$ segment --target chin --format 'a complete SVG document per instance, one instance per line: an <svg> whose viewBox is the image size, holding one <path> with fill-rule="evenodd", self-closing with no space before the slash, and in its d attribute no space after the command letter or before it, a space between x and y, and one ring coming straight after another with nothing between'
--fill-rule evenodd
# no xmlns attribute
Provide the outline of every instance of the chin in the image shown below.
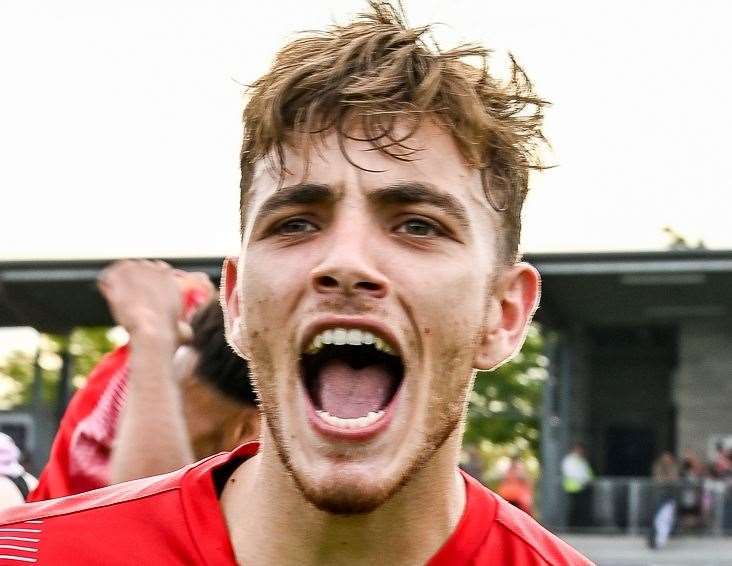
<svg viewBox="0 0 732 566"><path fill-rule="evenodd" d="M291 471L294 480L305 499L320 510L337 515L360 515L373 512L391 500L401 489L413 475L414 465L410 462L406 462L395 470L391 465L388 470L383 467L375 470L368 466L355 466L339 464L328 465L328 469L296 470Z"/></svg>
<svg viewBox="0 0 732 566"><path fill-rule="evenodd" d="M305 462L292 452L277 441L282 436L275 433L275 441L280 459L304 498L321 511L340 516L369 514L387 503L424 470L452 432L458 429L458 421L449 419L437 430L418 441L413 438L408 440L412 449L409 454L403 452L384 462L368 464L364 462L335 462L325 457L321 462Z"/></svg>
<svg viewBox="0 0 732 566"><path fill-rule="evenodd" d="M308 482L302 482L300 488L305 498L318 509L336 515L358 515L370 513L383 505L397 490L399 486L375 485L371 482L355 481L344 478L334 478L333 481L322 481L315 485L308 485ZM295 481L300 483L296 476Z"/></svg>

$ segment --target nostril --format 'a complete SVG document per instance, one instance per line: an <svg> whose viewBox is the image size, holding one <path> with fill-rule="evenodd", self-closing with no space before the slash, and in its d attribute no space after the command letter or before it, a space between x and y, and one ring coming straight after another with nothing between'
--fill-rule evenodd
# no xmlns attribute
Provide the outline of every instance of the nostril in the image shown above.
<svg viewBox="0 0 732 566"><path fill-rule="evenodd" d="M364 290L373 292L378 291L382 288L380 284L368 281L360 281L354 287L359 288Z"/></svg>
<svg viewBox="0 0 732 566"><path fill-rule="evenodd" d="M316 281L317 286L324 288L337 288L339 285L338 281L333 277L328 275L324 275L317 278Z"/></svg>
<svg viewBox="0 0 732 566"><path fill-rule="evenodd" d="M324 293L328 293L337 292L347 294L361 294L382 297L386 294L386 283L375 277L364 277L362 273L359 277L357 274L343 274L331 272L330 274L322 273L319 275L313 274L311 280L313 286L317 292Z"/></svg>

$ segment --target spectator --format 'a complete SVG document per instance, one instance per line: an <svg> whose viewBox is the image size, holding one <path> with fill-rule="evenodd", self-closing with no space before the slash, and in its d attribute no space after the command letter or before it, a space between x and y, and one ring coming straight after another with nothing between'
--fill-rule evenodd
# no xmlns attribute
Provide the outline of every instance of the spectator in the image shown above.
<svg viewBox="0 0 732 566"><path fill-rule="evenodd" d="M666 545L676 522L677 509L676 484L679 478L679 471L675 457L669 452L665 450L654 463L652 469L652 475L654 486L655 510L651 522L648 541L650 548L659 549Z"/></svg>
<svg viewBox="0 0 732 566"><path fill-rule="evenodd" d="M732 460L729 454L725 450L725 445L721 442L716 443L716 454L711 466L711 472L713 477L720 479L724 478L731 474L732 474Z"/></svg>
<svg viewBox="0 0 732 566"><path fill-rule="evenodd" d="M590 465L586 458L585 444L577 441L571 450L562 461L563 488L568 497L569 503L569 527L586 527L591 525L591 482L594 476Z"/></svg>
<svg viewBox="0 0 732 566"><path fill-rule="evenodd" d="M652 476L655 483L662 484L672 483L678 480L679 476L678 466L675 457L670 452L665 451L657 458L652 467Z"/></svg>
<svg viewBox="0 0 732 566"><path fill-rule="evenodd" d="M497 491L505 500L526 513L533 516L533 483L530 478L523 462L518 456L514 456L511 460L510 464Z"/></svg>
<svg viewBox="0 0 732 566"><path fill-rule="evenodd" d="M695 528L701 525L702 521L702 482L704 478L704 468L699 459L692 451L688 450L685 453L681 464L679 493L678 500L680 525L685 528Z"/></svg>
<svg viewBox="0 0 732 566"><path fill-rule="evenodd" d="M35 477L28 473L20 463L21 452L11 437L4 433L0 433L0 509L23 503L31 490L35 488L38 482Z"/></svg>

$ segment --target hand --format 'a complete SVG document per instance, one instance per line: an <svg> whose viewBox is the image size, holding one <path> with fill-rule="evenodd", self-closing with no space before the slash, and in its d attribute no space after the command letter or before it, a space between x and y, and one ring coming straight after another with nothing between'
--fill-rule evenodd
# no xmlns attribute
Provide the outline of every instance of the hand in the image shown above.
<svg viewBox="0 0 732 566"><path fill-rule="evenodd" d="M204 274L195 274L178 271L162 261L134 260L124 260L115 263L103 271L99 278L99 289L107 301L111 312L116 322L122 326L131 334L143 332L164 337L171 337L180 341L187 341L191 334L190 328L183 320L182 293L192 286L200 287L212 293L213 287Z"/></svg>

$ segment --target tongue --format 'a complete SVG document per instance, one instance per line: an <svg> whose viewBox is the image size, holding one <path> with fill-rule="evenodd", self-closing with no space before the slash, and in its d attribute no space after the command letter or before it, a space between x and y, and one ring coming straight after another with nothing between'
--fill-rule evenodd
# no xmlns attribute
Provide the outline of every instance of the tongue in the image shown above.
<svg viewBox="0 0 732 566"><path fill-rule="evenodd" d="M334 416L342 418L356 418L365 416L371 411L376 412L386 405L390 396L391 378L385 367L381 365L372 365L359 369L354 369L344 361L338 360L330 360L323 365L319 373L319 396L321 408Z"/></svg>

